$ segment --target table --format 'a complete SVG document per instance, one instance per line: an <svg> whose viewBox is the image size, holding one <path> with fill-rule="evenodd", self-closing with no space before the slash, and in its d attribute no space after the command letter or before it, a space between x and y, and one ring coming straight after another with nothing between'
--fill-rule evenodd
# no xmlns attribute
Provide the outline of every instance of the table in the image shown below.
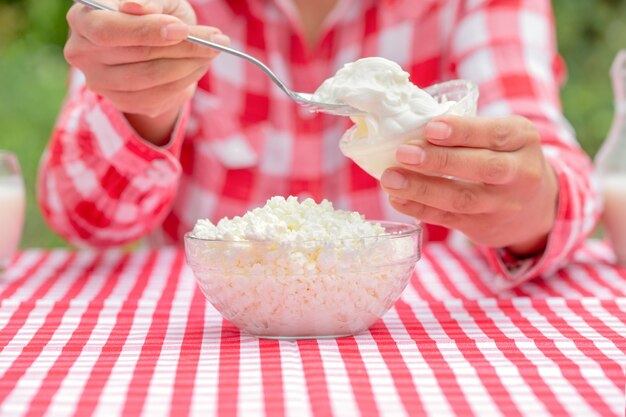
<svg viewBox="0 0 626 417"><path fill-rule="evenodd" d="M274 341L242 335L206 302L185 262L184 253L177 249L90 252L26 250L17 256L0 285L0 415L5 416L246 416L538 416L624 416L625 405L626 270L613 267L608 247L603 242L589 241L570 266L550 276L498 294L491 291L492 274L472 247L429 244L402 299L366 334L334 340Z"/></svg>

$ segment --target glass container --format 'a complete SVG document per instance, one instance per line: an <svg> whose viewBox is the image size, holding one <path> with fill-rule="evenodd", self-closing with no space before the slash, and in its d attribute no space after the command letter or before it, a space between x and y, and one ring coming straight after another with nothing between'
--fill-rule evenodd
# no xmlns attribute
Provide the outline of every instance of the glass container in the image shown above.
<svg viewBox="0 0 626 417"><path fill-rule="evenodd" d="M626 266L626 48L618 53L612 65L610 73L614 94L615 112L613 122L608 135L597 154L595 160L596 176L604 196L604 205L603 220L605 231L613 248L617 263Z"/></svg>
<svg viewBox="0 0 626 417"><path fill-rule="evenodd" d="M316 240L297 242L255 241L225 241L201 239L188 234L184 237L187 262L194 274L198 284L209 301L223 316L244 332L262 338L294 339L303 338L330 338L353 335L366 330L395 303L406 286L420 256L422 227L403 223L377 222L385 228L385 234L356 239Z"/></svg>

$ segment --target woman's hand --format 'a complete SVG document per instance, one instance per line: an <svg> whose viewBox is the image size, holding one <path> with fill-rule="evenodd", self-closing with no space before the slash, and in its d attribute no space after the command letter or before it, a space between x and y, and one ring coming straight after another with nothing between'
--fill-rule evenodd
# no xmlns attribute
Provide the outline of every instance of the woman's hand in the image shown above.
<svg viewBox="0 0 626 417"><path fill-rule="evenodd" d="M472 118L446 116L430 122L425 129L425 139L400 146L395 157L404 167L388 169L381 178L381 183L387 193L394 208L425 222L459 230L476 243L492 247L506 247L517 255L530 255L542 252L555 219L558 193L558 181L552 168L544 158L538 132L529 120L518 116L491 118L478 117Z"/></svg>
<svg viewBox="0 0 626 417"><path fill-rule="evenodd" d="M226 45L230 41L215 28L196 25L196 15L187 0L102 0L110 7L119 9L120 13L95 10L80 4L74 4L66 15L71 31L65 47L65 57L70 64L84 72L87 88L111 101L116 108L126 114L127 119L143 137L157 144L165 141L175 122L182 104L193 96L198 81L207 71L209 63L217 54L216 50L184 41L189 33Z"/></svg>

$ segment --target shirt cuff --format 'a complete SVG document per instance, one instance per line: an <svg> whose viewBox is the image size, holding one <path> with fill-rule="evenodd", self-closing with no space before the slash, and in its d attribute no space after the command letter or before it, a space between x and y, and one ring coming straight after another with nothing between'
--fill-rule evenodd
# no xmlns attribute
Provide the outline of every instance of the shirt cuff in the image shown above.
<svg viewBox="0 0 626 417"><path fill-rule="evenodd" d="M190 111L190 103L186 102L181 109L169 139L167 143L161 146L154 145L140 136L134 129L123 114L112 105L109 100L101 96L96 95L99 107L104 114L108 122L127 145L129 145L142 156L149 160L165 157L168 159L177 161L180 154L184 138Z"/></svg>

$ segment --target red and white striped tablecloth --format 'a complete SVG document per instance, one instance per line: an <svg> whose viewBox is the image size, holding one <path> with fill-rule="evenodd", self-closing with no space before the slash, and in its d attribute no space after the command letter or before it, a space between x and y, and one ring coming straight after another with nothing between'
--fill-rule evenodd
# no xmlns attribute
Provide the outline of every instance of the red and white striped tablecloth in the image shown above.
<svg viewBox="0 0 626 417"><path fill-rule="evenodd" d="M576 262L556 274L495 295L491 290L492 274L473 249L429 244L402 299L368 333L334 340L265 341L241 334L206 302L186 264L183 252L172 249L128 253L118 252L25 251L16 258L0 285L0 416L271 416L546 416L623 416L625 411L626 319L626 270L613 267L608 247L594 240L578 253Z"/></svg>

